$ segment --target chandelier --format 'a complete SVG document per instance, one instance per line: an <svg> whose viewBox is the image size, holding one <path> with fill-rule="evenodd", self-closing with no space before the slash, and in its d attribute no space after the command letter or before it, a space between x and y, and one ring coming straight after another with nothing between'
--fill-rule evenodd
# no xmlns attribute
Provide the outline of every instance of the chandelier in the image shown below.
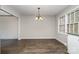
<svg viewBox="0 0 79 59"><path fill-rule="evenodd" d="M40 8L36 8L38 9L38 13L35 19L41 21L39 20L43 20L43 18L40 14Z"/></svg>

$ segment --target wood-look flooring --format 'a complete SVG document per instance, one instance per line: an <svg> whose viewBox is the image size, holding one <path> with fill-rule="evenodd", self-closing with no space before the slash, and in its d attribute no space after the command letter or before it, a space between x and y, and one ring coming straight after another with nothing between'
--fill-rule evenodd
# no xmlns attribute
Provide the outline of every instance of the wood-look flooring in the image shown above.
<svg viewBox="0 0 79 59"><path fill-rule="evenodd" d="M22 40L18 40L17 42L10 46L6 47L2 47L1 49L1 53L4 54L67 54L67 48L62 44L58 41L54 39L24 39ZM18 44L17 45L17 43L18 43Z"/></svg>

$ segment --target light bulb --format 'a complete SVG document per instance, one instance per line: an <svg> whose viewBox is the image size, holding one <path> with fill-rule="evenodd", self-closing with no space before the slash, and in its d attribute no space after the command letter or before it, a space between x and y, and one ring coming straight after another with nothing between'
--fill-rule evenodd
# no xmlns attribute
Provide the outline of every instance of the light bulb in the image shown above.
<svg viewBox="0 0 79 59"><path fill-rule="evenodd" d="M36 17L36 20L38 20L38 17Z"/></svg>
<svg viewBox="0 0 79 59"><path fill-rule="evenodd" d="M35 20L42 21L40 20L44 20L41 16L37 17L39 16L36 16Z"/></svg>
<svg viewBox="0 0 79 59"><path fill-rule="evenodd" d="M40 16L40 20L43 20L42 16L41 18Z"/></svg>

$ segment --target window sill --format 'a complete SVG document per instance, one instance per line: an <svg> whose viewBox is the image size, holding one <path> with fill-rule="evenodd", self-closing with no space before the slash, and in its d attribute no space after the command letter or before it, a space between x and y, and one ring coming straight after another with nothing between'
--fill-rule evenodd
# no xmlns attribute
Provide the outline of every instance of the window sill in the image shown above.
<svg viewBox="0 0 79 59"><path fill-rule="evenodd" d="M57 32L60 34L69 35L67 33L61 32Z"/></svg>
<svg viewBox="0 0 79 59"><path fill-rule="evenodd" d="M79 34L77 34L67 33L70 35L79 36Z"/></svg>

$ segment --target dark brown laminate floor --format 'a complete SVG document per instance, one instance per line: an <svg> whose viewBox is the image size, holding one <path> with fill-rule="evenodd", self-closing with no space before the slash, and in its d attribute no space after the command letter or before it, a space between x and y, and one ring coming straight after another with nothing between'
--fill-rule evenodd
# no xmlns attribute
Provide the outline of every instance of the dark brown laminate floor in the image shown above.
<svg viewBox="0 0 79 59"><path fill-rule="evenodd" d="M7 51L7 53L12 53L25 54L66 54L67 52L67 48L62 44L56 40L54 39L37 39L39 40L35 39L25 39L27 40L23 39L25 40L18 41L18 45L17 45L13 47L12 46L8 47L4 48L6 49L2 48L3 51Z"/></svg>

